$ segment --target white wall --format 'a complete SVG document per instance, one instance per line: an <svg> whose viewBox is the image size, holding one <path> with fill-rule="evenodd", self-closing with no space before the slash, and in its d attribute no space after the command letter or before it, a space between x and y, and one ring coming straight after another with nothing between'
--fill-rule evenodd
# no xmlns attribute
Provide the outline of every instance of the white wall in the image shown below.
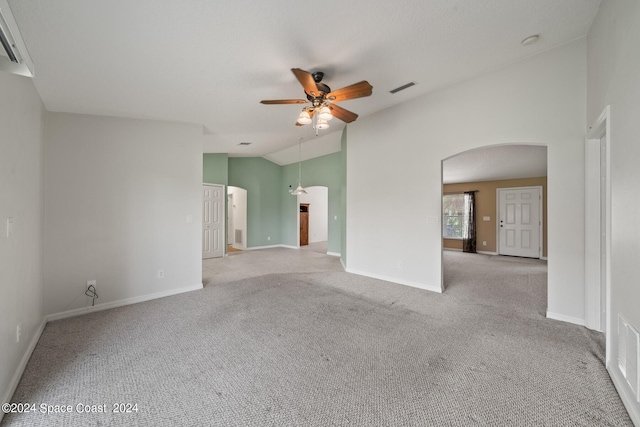
<svg viewBox="0 0 640 427"><path fill-rule="evenodd" d="M304 187L308 194L299 195L298 200L298 212L300 203L309 203L309 243L321 242L328 241L328 187L320 186Z"/></svg>
<svg viewBox="0 0 640 427"><path fill-rule="evenodd" d="M636 424L640 425L640 403L624 399L629 396L629 387L621 378L616 361L618 356L617 317L621 315L640 331L640 289L638 273L638 259L640 252L640 229L633 224L640 215L640 203L638 199L638 187L640 183L640 170L637 163L640 158L640 140L638 129L638 119L640 115L640 50L638 46L640 39L640 3L634 0L619 0L601 3L599 12L588 34L588 81L587 124L593 124L607 105L611 106L610 119L611 203L611 309L608 315L608 321L612 327L611 340L611 359L610 372Z"/></svg>
<svg viewBox="0 0 640 427"><path fill-rule="evenodd" d="M201 128L194 125L49 112L47 124L47 153L45 167L45 313L52 314L89 306L92 301L84 295L87 280L96 278L100 304L201 285L201 191L202 175ZM163 268L166 277L159 280L157 272ZM193 215L193 223L187 223L187 215Z"/></svg>
<svg viewBox="0 0 640 427"><path fill-rule="evenodd" d="M42 270L43 246L43 158L45 110L31 79L0 72L0 403L8 402L19 377L12 379L21 366L21 360L30 354L30 345L38 336L44 319L43 302L43 274ZM8 217L13 218L13 231L9 238L6 233L6 221ZM16 326L21 323L22 336L19 343L16 342Z"/></svg>
<svg viewBox="0 0 640 427"><path fill-rule="evenodd" d="M231 234L228 239L234 247L238 249L247 249L247 190L239 187L232 186L228 186L227 194L232 194L233 200L233 205L229 207L230 215L233 222L233 230L230 230ZM242 230L242 242L238 243L235 242L235 230Z"/></svg>
<svg viewBox="0 0 640 427"><path fill-rule="evenodd" d="M584 152L586 93L586 39L581 39L526 60L362 118L349 125L347 147L347 270L434 290L441 289L441 160L473 148L505 143L544 144L548 146L548 310L551 315L580 323L584 318L584 214ZM428 216L437 217L437 223L428 223Z"/></svg>

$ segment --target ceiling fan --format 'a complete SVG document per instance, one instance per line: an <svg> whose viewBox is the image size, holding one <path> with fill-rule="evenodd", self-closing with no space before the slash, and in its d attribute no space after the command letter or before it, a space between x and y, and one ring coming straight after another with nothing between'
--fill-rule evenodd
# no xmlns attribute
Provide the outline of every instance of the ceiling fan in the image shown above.
<svg viewBox="0 0 640 427"><path fill-rule="evenodd" d="M332 92L327 84L321 83L325 73L319 71L312 73L294 67L292 71L302 86L306 95L306 99L262 100L261 103L269 105L276 104L312 104L309 106L305 106L299 116L296 125L301 126L312 123L315 130L324 129L329 127L328 121L335 117L347 123L351 123L357 119L358 115L335 104L335 103L352 99L369 96L372 94L372 86L365 80Z"/></svg>

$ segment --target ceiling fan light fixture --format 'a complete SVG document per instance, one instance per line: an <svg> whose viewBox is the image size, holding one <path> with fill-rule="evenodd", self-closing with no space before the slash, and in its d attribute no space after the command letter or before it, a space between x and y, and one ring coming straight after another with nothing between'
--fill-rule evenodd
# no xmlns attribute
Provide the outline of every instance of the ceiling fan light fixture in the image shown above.
<svg viewBox="0 0 640 427"><path fill-rule="evenodd" d="M322 130L327 129L330 127L327 121L324 119L319 118L316 125L316 129L318 129Z"/></svg>
<svg viewBox="0 0 640 427"><path fill-rule="evenodd" d="M304 125L311 123L312 120L308 111L304 110L300 113L300 114L297 121L299 124Z"/></svg>
<svg viewBox="0 0 640 427"><path fill-rule="evenodd" d="M326 106L321 107L318 112L318 119L327 121L333 119L333 114L332 116L331 111L328 106L324 105Z"/></svg>

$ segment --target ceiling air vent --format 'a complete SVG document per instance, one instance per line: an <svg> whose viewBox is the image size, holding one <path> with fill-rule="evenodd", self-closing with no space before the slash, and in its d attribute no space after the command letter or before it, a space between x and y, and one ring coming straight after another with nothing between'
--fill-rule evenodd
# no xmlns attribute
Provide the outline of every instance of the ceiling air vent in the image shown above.
<svg viewBox="0 0 640 427"><path fill-rule="evenodd" d="M33 77L33 64L28 54L26 47L18 29L17 25L9 7L7 0L0 0L0 71L4 71L29 77Z"/></svg>
<svg viewBox="0 0 640 427"><path fill-rule="evenodd" d="M413 81L398 87L390 91L390 93L394 94L398 92L408 88L417 84Z"/></svg>
<svg viewBox="0 0 640 427"><path fill-rule="evenodd" d="M241 146L248 146L252 144L251 142L242 142L237 145Z"/></svg>

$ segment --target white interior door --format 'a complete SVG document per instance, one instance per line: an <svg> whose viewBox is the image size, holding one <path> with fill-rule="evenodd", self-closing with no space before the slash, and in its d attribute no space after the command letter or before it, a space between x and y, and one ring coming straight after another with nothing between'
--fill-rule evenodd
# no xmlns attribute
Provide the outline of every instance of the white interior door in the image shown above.
<svg viewBox="0 0 640 427"><path fill-rule="evenodd" d="M536 258L541 258L541 232L542 226L541 205L541 187L527 187L525 188L514 188L498 189L499 211L499 255L505 255Z"/></svg>
<svg viewBox="0 0 640 427"><path fill-rule="evenodd" d="M224 186L220 185L205 184L203 187L203 238L202 243L203 259L223 256L224 252L224 244L223 233L224 221L223 208Z"/></svg>

